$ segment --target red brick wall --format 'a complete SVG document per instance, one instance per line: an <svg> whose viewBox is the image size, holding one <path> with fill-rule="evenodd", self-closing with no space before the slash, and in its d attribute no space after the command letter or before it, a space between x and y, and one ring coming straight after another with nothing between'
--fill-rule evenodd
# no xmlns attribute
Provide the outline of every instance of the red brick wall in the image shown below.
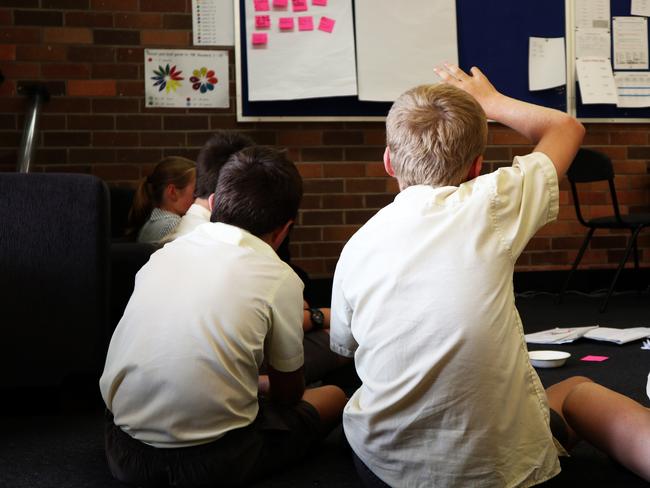
<svg viewBox="0 0 650 488"><path fill-rule="evenodd" d="M177 154L194 157L213 129L237 129L247 132L259 143L286 146L304 176L306 194L292 243L295 260L315 276L331 276L341 248L352 233L380 208L390 202L397 190L395 182L385 176L381 162L385 134L382 123L237 123L233 96L230 109L198 110L144 108L143 48L192 48L190 0L3 0L0 9L0 69L7 79L0 89L0 171L15 171L27 100L17 92L22 84L37 81L47 83L53 98L45 107L40 123L39 144L34 171L58 171L91 173L105 179L110 185L133 185L163 156ZM584 145L607 152L615 162L620 200L626 210L648 210L650 203L650 143L647 124L591 124ZM562 183L560 219L538 232L519 261L519 270L563 269L575 256L584 232L576 221L566 181ZM491 125L487 155L487 170L509 163L513 156L531 149L525 140L506 128ZM583 261L593 267L610 267L620 258L627 236L620 233L598 233ZM608 211L603 187L597 186L589 193L588 217ZM650 230L640 240L644 266L650 264ZM234 95L234 78L230 90Z"/></svg>

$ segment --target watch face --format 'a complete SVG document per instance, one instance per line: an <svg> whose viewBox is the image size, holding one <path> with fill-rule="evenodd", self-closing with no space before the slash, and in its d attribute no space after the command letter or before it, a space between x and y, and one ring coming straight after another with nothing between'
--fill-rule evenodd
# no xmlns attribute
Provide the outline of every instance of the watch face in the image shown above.
<svg viewBox="0 0 650 488"><path fill-rule="evenodd" d="M324 322L324 316L323 312L319 309L311 309L311 320L314 325L322 326Z"/></svg>

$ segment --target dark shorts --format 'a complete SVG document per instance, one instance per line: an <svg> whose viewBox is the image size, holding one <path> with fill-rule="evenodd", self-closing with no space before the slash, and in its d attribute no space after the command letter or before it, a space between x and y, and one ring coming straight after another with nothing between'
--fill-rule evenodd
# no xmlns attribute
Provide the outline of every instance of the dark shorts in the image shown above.
<svg viewBox="0 0 650 488"><path fill-rule="evenodd" d="M260 478L275 470L294 464L311 451L311 447L323 437L319 414L313 406L303 401L292 407L280 408L268 401L260 400L260 409L257 417L251 425L229 432L215 441L197 446L177 448L154 448L131 437L114 424L112 414L107 411L105 426L105 447L109 467L114 477L127 484L146 487L221 486L241 486Z"/></svg>
<svg viewBox="0 0 650 488"><path fill-rule="evenodd" d="M356 471L364 487L369 488L390 488L390 486L384 482L374 474L352 450L353 461ZM556 440L557 440L565 447L568 440L568 429L566 424L562 417L557 412L550 408L550 425L551 431Z"/></svg>

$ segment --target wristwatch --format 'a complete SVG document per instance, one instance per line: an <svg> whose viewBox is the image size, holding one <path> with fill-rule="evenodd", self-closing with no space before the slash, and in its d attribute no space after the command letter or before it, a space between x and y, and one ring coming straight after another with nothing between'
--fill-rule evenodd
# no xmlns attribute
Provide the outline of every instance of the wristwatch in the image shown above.
<svg viewBox="0 0 650 488"><path fill-rule="evenodd" d="M313 329L322 329L324 325L324 314L320 309L316 308L309 308L310 315L310 319L313 327Z"/></svg>

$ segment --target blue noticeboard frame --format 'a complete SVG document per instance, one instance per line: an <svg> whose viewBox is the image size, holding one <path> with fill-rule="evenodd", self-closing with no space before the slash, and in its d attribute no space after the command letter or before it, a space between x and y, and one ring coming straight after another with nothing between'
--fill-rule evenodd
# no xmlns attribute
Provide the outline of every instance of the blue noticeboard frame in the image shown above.
<svg viewBox="0 0 650 488"><path fill-rule="evenodd" d="M616 122L647 122L650 117L650 107L638 108L620 108L610 104L594 104L584 105L582 101L578 84L576 82L576 91L575 114L579 119L587 121ZM611 17L618 16L630 16L631 0L617 0L610 2ZM649 71L647 70L631 70L634 71ZM613 45L612 47L612 56L613 54Z"/></svg>
<svg viewBox="0 0 650 488"><path fill-rule="evenodd" d="M565 0L456 0L457 16L457 31L460 67L467 70L472 66L480 67L500 91L515 98L567 112L567 95L566 86L535 92L528 91L528 37L566 37ZM249 101L248 96L248 85L246 52L247 36L244 11L246 2L252 3L252 0L234 0L238 38L236 44L238 95L238 120L247 121L270 120L376 120L385 117L392 103L360 101L357 97L332 97L300 100L264 101Z"/></svg>

